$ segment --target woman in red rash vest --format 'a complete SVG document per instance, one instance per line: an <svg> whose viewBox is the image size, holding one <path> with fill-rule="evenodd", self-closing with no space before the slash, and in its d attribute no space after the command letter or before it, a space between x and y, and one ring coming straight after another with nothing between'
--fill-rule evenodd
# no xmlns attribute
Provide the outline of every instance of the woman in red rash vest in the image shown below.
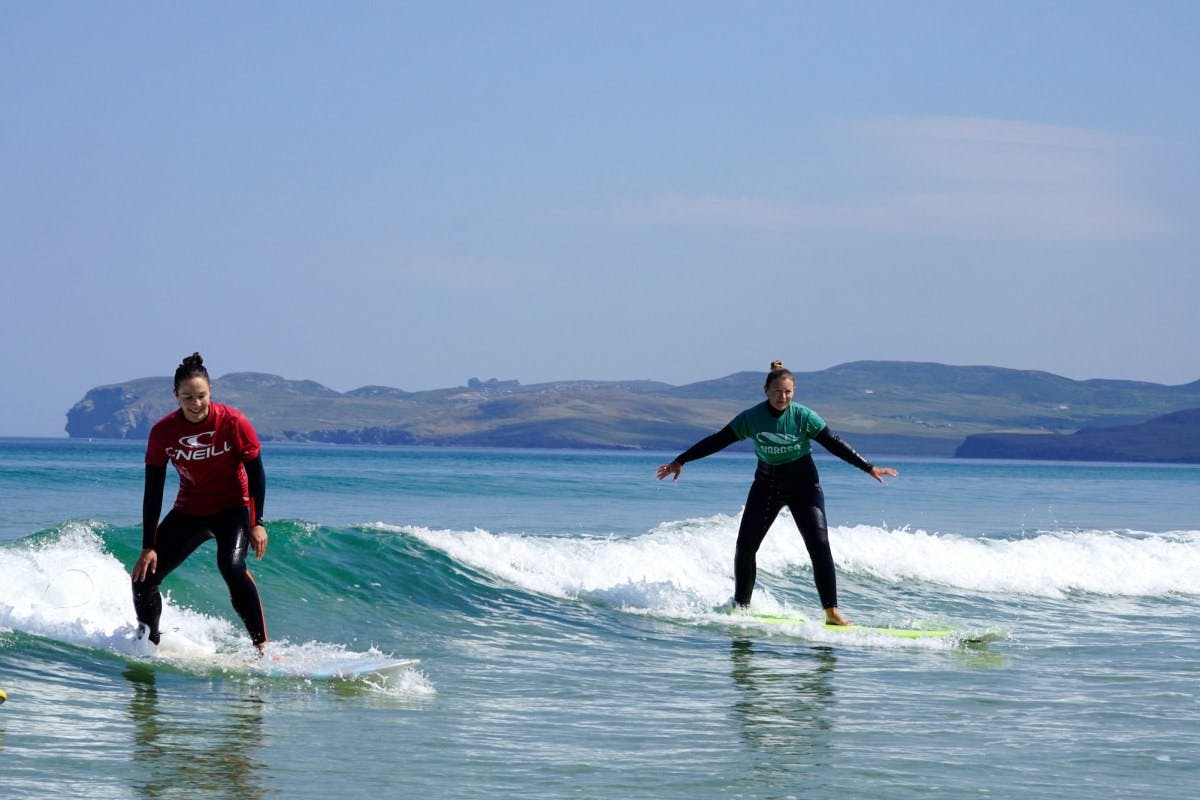
<svg viewBox="0 0 1200 800"><path fill-rule="evenodd" d="M139 624L136 638L160 643L159 621L162 605L159 584L206 540L217 539L217 565L228 587L234 609L245 624L252 642L261 651L268 638L259 592L244 563L248 548L260 559L264 556L268 537L262 518L265 493L265 479L258 436L244 414L231 407L211 402L209 375L199 354L185 358L174 374L174 393L180 408L152 426L146 452L142 550L131 572L135 610ZM159 523L168 461L179 473L179 487L174 506Z"/></svg>

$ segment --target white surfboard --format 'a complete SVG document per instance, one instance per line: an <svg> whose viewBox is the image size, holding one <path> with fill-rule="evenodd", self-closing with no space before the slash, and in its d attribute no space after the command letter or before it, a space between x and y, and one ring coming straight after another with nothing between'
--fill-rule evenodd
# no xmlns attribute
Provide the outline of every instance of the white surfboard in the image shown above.
<svg viewBox="0 0 1200 800"><path fill-rule="evenodd" d="M420 663L418 659L399 659L381 654L368 654L348 652L340 656L336 656L317 661L305 660L304 664L289 664L287 660L277 661L266 655L259 666L251 665L251 669L269 675L283 677L299 677L322 681L352 680L371 676L385 678L407 670Z"/></svg>
<svg viewBox="0 0 1200 800"><path fill-rule="evenodd" d="M266 652L260 657L239 653L217 652L215 647L193 641L178 630L163 631L158 648L146 643L138 654L153 659L161 659L182 666L191 664L230 672L323 681L350 681L370 677L384 679L398 674L419 664L419 659L399 658L376 651L362 652L347 650L340 646L312 642L301 645L283 643L267 645Z"/></svg>

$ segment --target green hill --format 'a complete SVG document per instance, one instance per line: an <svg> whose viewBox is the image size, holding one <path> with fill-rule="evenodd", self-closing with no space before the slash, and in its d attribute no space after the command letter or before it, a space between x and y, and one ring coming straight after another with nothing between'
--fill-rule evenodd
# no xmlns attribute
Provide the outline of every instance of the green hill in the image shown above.
<svg viewBox="0 0 1200 800"><path fill-rule="evenodd" d="M523 385L518 382L470 379L465 386L417 392L375 385L341 393L311 381L297 381L260 373L235 373L213 380L213 398L245 411L264 440L391 444L679 449L726 424L739 411L761 400L763 372L743 372L679 387L652 381L576 381ZM1200 381L1182 386L1111 380L1076 381L1048 373L979 366L959 367L928 363L863 361L796 375L796 401L811 407L865 454L952 455L969 436L1002 432L1069 434L1086 427L1134 424L1177 411L1200 407ZM152 424L175 407L169 378L160 376L94 388L67 413L67 434L73 437L145 438Z"/></svg>

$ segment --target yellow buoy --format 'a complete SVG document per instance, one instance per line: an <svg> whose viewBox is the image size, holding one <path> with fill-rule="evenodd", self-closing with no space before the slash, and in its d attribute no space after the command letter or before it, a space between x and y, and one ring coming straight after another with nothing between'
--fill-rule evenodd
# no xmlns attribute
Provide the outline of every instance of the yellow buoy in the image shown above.
<svg viewBox="0 0 1200 800"><path fill-rule="evenodd" d="M0 704L2 704L7 698L7 696L4 690L0 690Z"/></svg>

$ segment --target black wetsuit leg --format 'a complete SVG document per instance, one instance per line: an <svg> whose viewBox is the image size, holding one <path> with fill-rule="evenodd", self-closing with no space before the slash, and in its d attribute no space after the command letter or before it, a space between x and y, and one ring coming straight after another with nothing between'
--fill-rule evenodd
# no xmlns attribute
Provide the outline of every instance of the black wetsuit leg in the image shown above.
<svg viewBox="0 0 1200 800"><path fill-rule="evenodd" d="M204 542L215 537L217 543L217 565L228 587L233 606L257 646L267 640L265 621L258 590L245 566L245 559L249 544L249 514L247 509L239 507L208 517L191 517L172 510L158 527L156 542L157 561L156 572L133 584L134 603L137 619L149 627L152 641L158 640L161 606L160 583Z"/></svg>
<svg viewBox="0 0 1200 800"><path fill-rule="evenodd" d="M789 508L804 540L813 567L814 579L823 608L835 607L837 603L836 573L829 545L823 494L815 467L810 456L796 462L774 467L760 462L748 495L740 526L735 553L735 585L734 602L741 605L749 605L756 578L756 554L769 528L784 505Z"/></svg>
<svg viewBox="0 0 1200 800"><path fill-rule="evenodd" d="M801 496L789 498L788 506L799 529L809 555L815 582L822 608L832 608L838 606L836 571L830 547L824 504L823 491L819 485L798 488Z"/></svg>
<svg viewBox="0 0 1200 800"><path fill-rule="evenodd" d="M757 473L749 491L739 528L734 559L735 586L734 603L743 606L749 606L756 579L756 553L783 505L776 496L775 483L769 476L761 476Z"/></svg>
<svg viewBox="0 0 1200 800"><path fill-rule="evenodd" d="M255 645L261 645L267 641L265 617L256 584L246 567L246 556L249 549L249 532L251 528L249 509L241 507L231 511L225 518L230 522L215 533L217 540L217 565L228 587L232 604L236 612L242 620Z"/></svg>
<svg viewBox="0 0 1200 800"><path fill-rule="evenodd" d="M132 585L133 599L137 620L149 627L151 641L159 642L159 623L162 607L161 595L159 589L161 582L202 544L213 536L202 519L186 516L172 509L157 527L155 546L157 557L154 573L148 572L141 581L134 581Z"/></svg>

